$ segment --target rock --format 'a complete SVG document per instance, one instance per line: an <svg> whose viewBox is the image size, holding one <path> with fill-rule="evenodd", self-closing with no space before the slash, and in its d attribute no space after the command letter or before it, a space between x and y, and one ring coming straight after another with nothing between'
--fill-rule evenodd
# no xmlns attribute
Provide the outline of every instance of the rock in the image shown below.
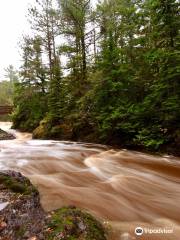
<svg viewBox="0 0 180 240"><path fill-rule="evenodd" d="M59 124L58 125L53 123L50 119L46 118L45 119L41 121L39 126L33 131L33 136L32 134L33 139L62 139L71 140L73 134L71 125L63 123Z"/></svg>
<svg viewBox="0 0 180 240"><path fill-rule="evenodd" d="M39 239L35 236L28 239L29 240L37 240Z"/></svg>
<svg viewBox="0 0 180 240"><path fill-rule="evenodd" d="M0 173L0 184L4 186L3 190L3 197L0 201L5 201L10 203L0 212L0 218L7 224L4 228L0 230L0 240L6 238L10 240L21 240L26 239L32 236L38 236L43 230L45 222L45 213L40 204L40 199L39 194L36 188L32 185L30 181L20 173L12 171L4 171Z"/></svg>
<svg viewBox="0 0 180 240"><path fill-rule="evenodd" d="M0 225L0 231L1 231L5 228L7 227L7 223L5 222L1 222Z"/></svg>
<svg viewBox="0 0 180 240"><path fill-rule="evenodd" d="M10 202L3 202L5 203L0 203L0 211L4 209L9 203Z"/></svg>
<svg viewBox="0 0 180 240"><path fill-rule="evenodd" d="M18 172L12 171L4 171L0 173L0 183L1 187L0 201L8 204L0 212L0 240L8 239L9 240L57 240L61 239L92 240L106 240L105 232L100 222L98 221L89 214L79 209L74 206L66 207L47 213L41 207L39 194L37 190L25 176Z"/></svg>
<svg viewBox="0 0 180 240"><path fill-rule="evenodd" d="M106 240L106 238L104 230L100 222L99 222L89 214L75 207L65 207L55 211L52 214L50 219L48 219L47 224L48 227L46 236L48 240L49 239L57 240L62 239L71 239L67 236L71 236L72 239L91 240L89 239L98 240Z"/></svg>
<svg viewBox="0 0 180 240"><path fill-rule="evenodd" d="M13 193L14 192L20 193L25 195L34 194L38 194L38 193L37 189L33 186L29 180L20 173L12 171L4 171L0 172L0 184L2 184L6 189L10 189Z"/></svg>
<svg viewBox="0 0 180 240"><path fill-rule="evenodd" d="M0 130L0 140L12 140L16 138L13 136L13 135L6 132L1 129Z"/></svg>

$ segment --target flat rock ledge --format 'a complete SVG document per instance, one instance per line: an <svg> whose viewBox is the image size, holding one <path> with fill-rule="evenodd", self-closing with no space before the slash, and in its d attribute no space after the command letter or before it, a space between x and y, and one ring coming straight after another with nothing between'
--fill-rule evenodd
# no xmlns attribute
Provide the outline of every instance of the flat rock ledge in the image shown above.
<svg viewBox="0 0 180 240"><path fill-rule="evenodd" d="M101 223L89 214L84 211L79 209L74 206L64 207L48 213L44 211L40 203L39 191L32 185L30 181L19 172L11 171L1 171L0 174L0 240L62 240L106 240L106 233Z"/></svg>
<svg viewBox="0 0 180 240"><path fill-rule="evenodd" d="M1 129L0 130L0 140L12 140L16 138L13 136L13 135L6 132Z"/></svg>

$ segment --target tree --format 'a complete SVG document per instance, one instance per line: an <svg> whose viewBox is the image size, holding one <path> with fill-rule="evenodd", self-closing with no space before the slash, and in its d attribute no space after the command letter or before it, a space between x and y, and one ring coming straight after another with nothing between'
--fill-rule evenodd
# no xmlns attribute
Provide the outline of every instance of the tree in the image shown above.
<svg viewBox="0 0 180 240"><path fill-rule="evenodd" d="M149 0L145 2L144 7L146 13L149 17L146 26L146 34L145 38L149 40L149 48L146 52L145 56L149 66L149 74L151 77L151 81L148 88L148 94L144 100L142 108L144 110L142 113L145 119L150 119L144 125L145 132L151 139L150 143L155 144L158 142L157 147L162 144L175 142L178 134L179 124L178 120L180 115L179 109L180 103L180 87L178 79L179 74L178 69L179 62L178 57L178 31L179 27L178 16L178 5L176 1L172 0L163 1L157 0Z"/></svg>
<svg viewBox="0 0 180 240"><path fill-rule="evenodd" d="M14 69L13 65L9 65L5 70L6 73L5 76L12 84L17 82L18 80L18 71Z"/></svg>
<svg viewBox="0 0 180 240"><path fill-rule="evenodd" d="M60 63L60 58L57 53L56 42L56 38L59 32L59 21L57 12L54 8L52 0L44 0L40 2L37 2L37 6L35 6L29 9L31 23L32 27L39 36L41 36L42 42L43 42L44 52L47 56L49 69L48 74L49 74L48 95L48 101L49 113L54 122L61 117L60 115L61 109L60 111L61 105L60 107L61 82L62 75Z"/></svg>
<svg viewBox="0 0 180 240"><path fill-rule="evenodd" d="M43 0L41 1L36 1L37 3L36 5L31 7L29 10L29 20L31 24L32 28L35 32L36 35L40 36L41 40L42 38L42 43L44 47L44 51L47 55L49 69L49 73L50 79L51 81L54 76L53 72L54 68L54 64L56 64L57 53L56 50L56 43L55 39L58 34L58 25L59 27L58 19L56 11L53 7L53 1L51 0Z"/></svg>
<svg viewBox="0 0 180 240"><path fill-rule="evenodd" d="M59 0L57 6L53 0L43 0L38 2L30 10L30 19L31 25L34 30L34 36L23 39L23 63L21 71L21 81L18 85L14 104L18 105L14 122L19 122L20 127L34 129L39 123L40 125L35 131L41 138L54 138L76 140L94 141L109 144L120 144L133 147L142 147L153 150L160 150L164 148L177 148L180 138L179 123L180 89L179 80L178 53L179 49L178 40L179 23L178 18L178 6L176 0L121 0L105 0L98 3L96 9L92 10L90 0ZM60 63L63 58L64 66ZM29 100L27 105L25 100Z"/></svg>
<svg viewBox="0 0 180 240"><path fill-rule="evenodd" d="M89 19L90 7L90 0L69 0L67 1L59 1L59 4L61 13L61 32L68 41L66 42L69 43L60 47L60 51L68 56L69 60L67 67L70 69L71 79L74 79L75 83L76 91L78 91L77 96L78 94L80 98L83 95L86 88L87 80L87 48L88 48L86 40L88 39L87 27Z"/></svg>
<svg viewBox="0 0 180 240"><path fill-rule="evenodd" d="M10 81L0 81L0 105L12 105L13 103L13 90L12 85Z"/></svg>
<svg viewBox="0 0 180 240"><path fill-rule="evenodd" d="M20 80L15 86L15 94L14 103L16 107L13 117L14 127L19 128L23 130L29 130L33 129L38 126L39 122L43 117L47 109L47 86L46 71L46 67L42 63L41 39L39 37L31 38L26 36L22 45L22 54L23 64L21 68L20 75Z"/></svg>

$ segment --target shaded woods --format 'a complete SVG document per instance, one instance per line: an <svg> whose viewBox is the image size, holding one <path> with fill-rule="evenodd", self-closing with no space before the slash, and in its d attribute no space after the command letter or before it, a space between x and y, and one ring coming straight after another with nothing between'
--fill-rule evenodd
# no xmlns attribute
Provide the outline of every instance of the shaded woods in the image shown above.
<svg viewBox="0 0 180 240"><path fill-rule="evenodd" d="M178 78L179 71L178 62L178 53L179 49L178 40L179 23L178 18L178 3L174 0L163 1L159 0L146 0L142 1L136 0L106 0L92 8L90 0L63 0L59 1L43 0L29 8L29 22L32 28L32 36L24 36L21 43L22 61L19 82L15 84L15 94L14 103L16 108L13 114L13 127L26 131L32 131L35 138L48 138L68 140L78 140L90 142L96 142L143 149L173 152L177 153L180 141L180 124L179 120L180 112L180 84Z"/></svg>

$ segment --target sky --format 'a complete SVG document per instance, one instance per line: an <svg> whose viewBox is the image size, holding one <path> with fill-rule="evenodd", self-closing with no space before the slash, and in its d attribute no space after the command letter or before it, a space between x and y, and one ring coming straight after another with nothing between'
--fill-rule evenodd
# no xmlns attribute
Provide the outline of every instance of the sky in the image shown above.
<svg viewBox="0 0 180 240"><path fill-rule="evenodd" d="M26 17L27 15L28 6L34 3L35 0L2 0L0 3L0 80L6 79L5 78L5 73L4 69L8 67L11 63L14 67L18 69L20 67L21 63L21 58L18 44L22 38L23 34L29 33L30 32L30 28ZM94 4L97 0L91 0Z"/></svg>
<svg viewBox="0 0 180 240"><path fill-rule="evenodd" d="M14 1L10 0L3 0L0 4L0 59L0 79L4 79L4 68L6 68L11 64L15 67L19 68L20 64L20 56L19 52L18 43L22 37L23 33L25 33L29 32L29 25L26 18L28 6L34 0L18 0Z"/></svg>

